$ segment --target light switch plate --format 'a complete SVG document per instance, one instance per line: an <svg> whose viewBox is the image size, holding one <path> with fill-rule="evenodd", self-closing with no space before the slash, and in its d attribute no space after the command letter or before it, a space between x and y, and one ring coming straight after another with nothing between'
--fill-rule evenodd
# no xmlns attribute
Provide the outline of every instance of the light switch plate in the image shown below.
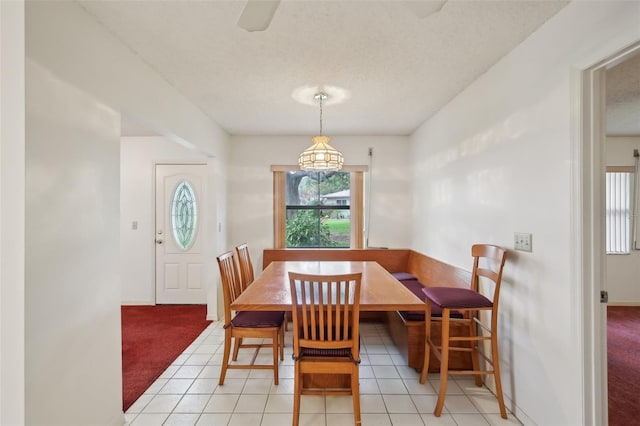
<svg viewBox="0 0 640 426"><path fill-rule="evenodd" d="M514 233L514 249L517 250L529 252L532 252L532 234L528 233Z"/></svg>

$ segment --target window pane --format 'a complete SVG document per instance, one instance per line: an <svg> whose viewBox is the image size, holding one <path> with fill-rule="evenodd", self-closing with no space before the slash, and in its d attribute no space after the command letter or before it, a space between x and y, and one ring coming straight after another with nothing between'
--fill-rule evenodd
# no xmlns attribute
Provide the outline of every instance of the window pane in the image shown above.
<svg viewBox="0 0 640 426"><path fill-rule="evenodd" d="M176 242L181 249L186 250L190 248L194 240L196 234L197 216L197 209L195 193L187 181L182 181L177 187L174 194L172 205L172 221L173 235Z"/></svg>
<svg viewBox="0 0 640 426"><path fill-rule="evenodd" d="M286 193L286 247L350 247L350 172L315 172L291 171L286 173L285 183Z"/></svg>
<svg viewBox="0 0 640 426"><path fill-rule="evenodd" d="M350 245L350 213L348 210L304 209L298 209L296 210L287 210L286 233L286 247L316 247L320 248L327 247L344 247L348 248Z"/></svg>
<svg viewBox="0 0 640 426"><path fill-rule="evenodd" d="M328 205L349 205L350 193L350 172L317 172L291 171L286 173L286 197L285 201L287 206Z"/></svg>
<svg viewBox="0 0 640 426"><path fill-rule="evenodd" d="M630 253L631 215L630 207L631 181L631 173L621 172L606 172L606 253L617 254Z"/></svg>

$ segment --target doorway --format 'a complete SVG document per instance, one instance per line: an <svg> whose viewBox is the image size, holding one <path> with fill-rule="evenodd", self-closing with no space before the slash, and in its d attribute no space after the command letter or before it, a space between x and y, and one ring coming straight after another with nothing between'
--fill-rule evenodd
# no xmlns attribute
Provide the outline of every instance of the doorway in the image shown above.
<svg viewBox="0 0 640 426"><path fill-rule="evenodd" d="M578 241L581 264L576 273L581 276L584 284L583 303L584 376L585 402L585 419L588 424L608 425L607 358L607 313L606 304L601 302L601 294L607 290L605 248L605 181L606 103L606 78L607 70L640 53L640 43L636 43L604 59L582 73L580 92L582 96L581 114L582 120L579 131L582 137L578 155L578 160L582 167L580 171L580 184L582 197L580 205L581 212L577 231L581 236Z"/></svg>
<svg viewBox="0 0 640 426"><path fill-rule="evenodd" d="M608 294L606 321L608 420L611 426L634 424L640 416L640 401L637 396L640 390L640 339L637 334L640 323L640 289L637 284L640 273L640 252L637 245L637 203L637 159L636 155L640 149L640 54L624 56L622 61L606 68L605 106L606 122L605 161L607 175L606 204L607 216L605 270L605 283Z"/></svg>

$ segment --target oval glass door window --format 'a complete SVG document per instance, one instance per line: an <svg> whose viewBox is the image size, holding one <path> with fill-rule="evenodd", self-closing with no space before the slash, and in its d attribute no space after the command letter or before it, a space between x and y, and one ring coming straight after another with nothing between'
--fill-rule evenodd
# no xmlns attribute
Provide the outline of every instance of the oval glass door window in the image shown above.
<svg viewBox="0 0 640 426"><path fill-rule="evenodd" d="M186 181L182 181L177 186L174 195L172 205L172 221L173 235L176 242L179 247L184 250L188 250L192 245L195 239L197 227L197 206L195 193L190 184Z"/></svg>

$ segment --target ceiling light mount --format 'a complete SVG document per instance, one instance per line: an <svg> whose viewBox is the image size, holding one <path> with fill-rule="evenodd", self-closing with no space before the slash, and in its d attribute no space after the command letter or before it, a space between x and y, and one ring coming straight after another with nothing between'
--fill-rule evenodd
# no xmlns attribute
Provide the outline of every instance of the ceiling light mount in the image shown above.
<svg viewBox="0 0 640 426"><path fill-rule="evenodd" d="M308 171L336 171L342 168L344 161L343 154L329 144L330 140L329 136L323 136L322 132L323 128L323 111L322 106L324 101L328 99L328 95L323 92L319 92L314 95L314 99L319 102L320 110L320 118L319 135L312 138L313 145L300 154L298 162L301 170Z"/></svg>

